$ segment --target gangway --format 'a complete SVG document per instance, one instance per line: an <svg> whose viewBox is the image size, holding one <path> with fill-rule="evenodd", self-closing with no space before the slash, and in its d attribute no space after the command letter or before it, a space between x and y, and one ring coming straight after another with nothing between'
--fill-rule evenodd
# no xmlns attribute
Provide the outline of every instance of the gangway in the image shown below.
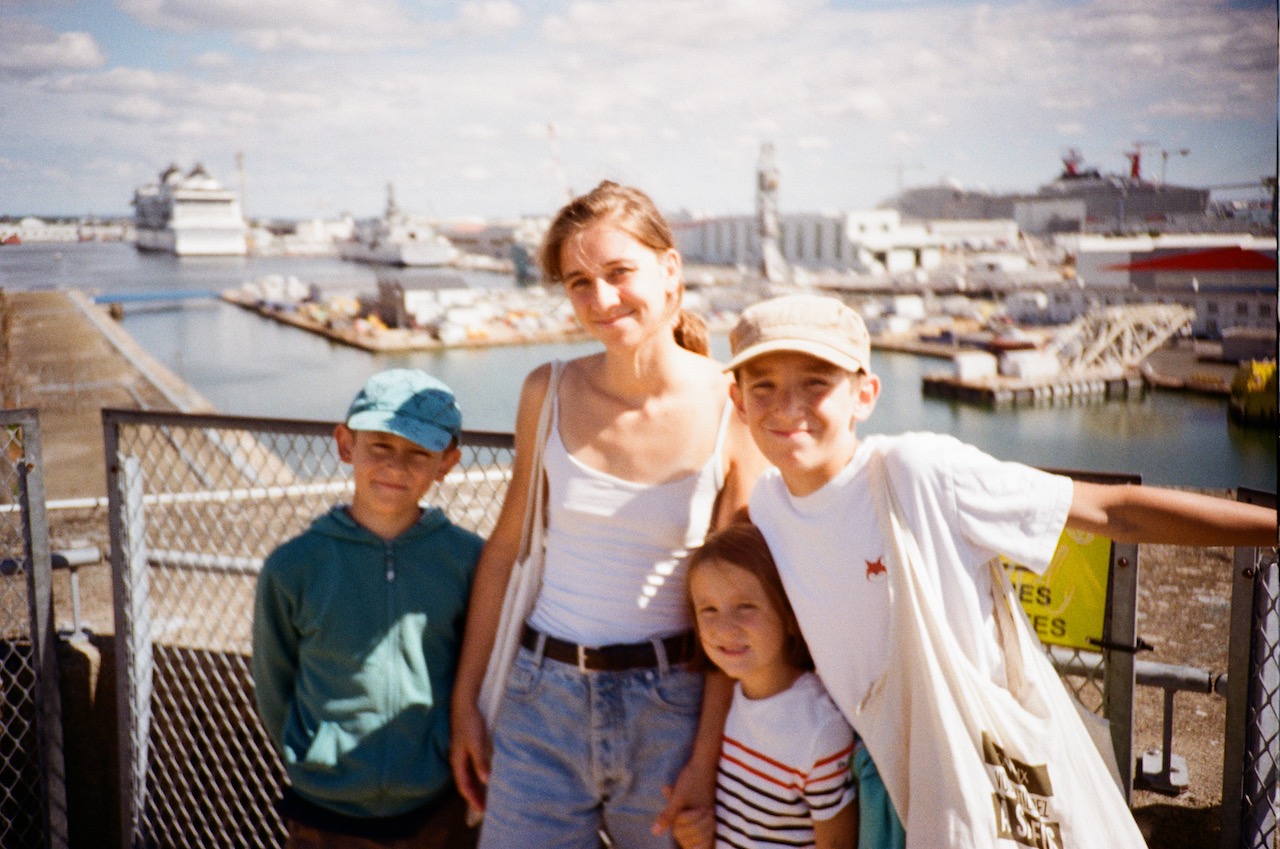
<svg viewBox="0 0 1280 849"><path fill-rule="evenodd" d="M163 303L177 302L191 300L217 300L222 296L214 290L194 289L192 290L172 290L105 293L96 294L91 298L94 304L130 304Z"/></svg>
<svg viewBox="0 0 1280 849"><path fill-rule="evenodd" d="M1170 304L1133 304L1097 308L1082 316L1057 333L1045 348L1058 356L1062 376L1119 376L1137 367L1176 333L1194 319L1194 311L1186 306Z"/></svg>

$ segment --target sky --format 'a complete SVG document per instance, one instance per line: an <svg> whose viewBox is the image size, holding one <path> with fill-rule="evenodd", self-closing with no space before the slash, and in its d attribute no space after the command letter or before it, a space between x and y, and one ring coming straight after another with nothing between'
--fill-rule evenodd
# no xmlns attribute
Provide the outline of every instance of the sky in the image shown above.
<svg viewBox="0 0 1280 849"><path fill-rule="evenodd" d="M568 196L609 178L643 187L665 211L745 215L754 209L755 174L762 144L774 145L782 213L869 209L906 187L946 182L968 189L1029 192L1060 174L1063 151L1075 147L1104 174L1127 171L1125 152L1140 146L1144 176L1185 186L1256 184L1277 169L1277 11L1271 0L561 0L0 0L0 214L128 215L133 191L173 162L186 171L198 162L242 197L250 218L366 217L381 213L390 182L402 209L445 218L550 215Z"/></svg>

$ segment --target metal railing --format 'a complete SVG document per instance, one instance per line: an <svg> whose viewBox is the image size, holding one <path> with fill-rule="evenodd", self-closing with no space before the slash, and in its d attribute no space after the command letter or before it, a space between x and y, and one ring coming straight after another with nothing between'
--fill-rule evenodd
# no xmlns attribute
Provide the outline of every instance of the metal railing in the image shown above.
<svg viewBox="0 0 1280 849"><path fill-rule="evenodd" d="M53 615L51 566L38 417L34 410L0 411L0 545L0 846L10 849L45 847L65 849L68 841L66 797L56 636Z"/></svg>
<svg viewBox="0 0 1280 849"><path fill-rule="evenodd" d="M107 410L103 412L115 609L122 846L274 847L284 842L284 829L274 810L285 774L255 715L249 666L254 584L262 559L279 543L303 530L315 516L350 497L350 477L334 451L331 423ZM1134 682L1164 686L1169 672L1135 660L1138 546L1112 545L1104 644L1097 652L1056 649L1051 652L1067 684L1085 706L1109 719L1124 790L1132 787ZM511 434L466 433L460 466L428 497L460 525L484 535L492 528L508 479L513 444ZM1241 788L1234 815L1224 781L1224 817L1235 816L1237 823L1268 808L1274 824L1275 736L1252 706L1252 732L1247 753L1244 731L1234 760L1240 788L1262 786L1263 794ZM1250 633L1274 611L1275 593L1243 610L1245 633ZM1234 684L1273 674L1255 665L1229 677ZM1228 843L1224 828L1224 846L1262 846L1252 842ZM1093 481L1116 477L1070 473ZM1228 758L1236 732L1228 727ZM1266 579L1249 578L1249 592ZM1232 663L1237 654L1233 624Z"/></svg>

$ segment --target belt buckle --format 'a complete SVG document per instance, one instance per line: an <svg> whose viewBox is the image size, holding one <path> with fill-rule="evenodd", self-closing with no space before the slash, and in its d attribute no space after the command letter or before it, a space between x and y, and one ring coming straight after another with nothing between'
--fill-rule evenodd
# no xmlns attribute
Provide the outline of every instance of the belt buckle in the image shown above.
<svg viewBox="0 0 1280 849"><path fill-rule="evenodd" d="M580 672L585 673L589 671L586 665L586 654L587 650L582 644L576 645L577 655L577 666Z"/></svg>

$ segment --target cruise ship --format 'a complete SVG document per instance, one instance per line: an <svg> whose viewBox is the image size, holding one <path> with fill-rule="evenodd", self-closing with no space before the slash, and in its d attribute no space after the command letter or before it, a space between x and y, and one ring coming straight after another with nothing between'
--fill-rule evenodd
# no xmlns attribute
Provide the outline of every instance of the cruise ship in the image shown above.
<svg viewBox="0 0 1280 849"><path fill-rule="evenodd" d="M136 246L138 250L163 252L183 256L241 256L247 253L246 227L238 197L209 175L202 165L197 164L185 174L174 164L161 173L157 182L148 183L136 189L131 203L135 210Z"/></svg>
<svg viewBox="0 0 1280 849"><path fill-rule="evenodd" d="M451 264L459 255L457 248L425 219L404 213L396 203L393 186L388 183L386 208L381 218L357 224L352 238L338 243L338 252L341 259L374 264L401 266L441 266Z"/></svg>

